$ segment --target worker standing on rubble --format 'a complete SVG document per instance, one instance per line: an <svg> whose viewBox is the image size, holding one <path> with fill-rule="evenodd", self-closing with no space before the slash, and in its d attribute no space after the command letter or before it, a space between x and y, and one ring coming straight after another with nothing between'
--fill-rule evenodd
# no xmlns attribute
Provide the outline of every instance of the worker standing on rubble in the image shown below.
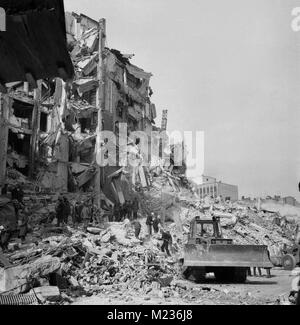
<svg viewBox="0 0 300 325"><path fill-rule="evenodd" d="M3 188L1 190L1 195L3 196L7 196L8 192L8 184L6 184L8 183L4 184Z"/></svg>
<svg viewBox="0 0 300 325"><path fill-rule="evenodd" d="M66 196L64 196L63 199L64 204L63 221L66 224L68 224L68 220L71 213L71 208L70 203Z"/></svg>
<svg viewBox="0 0 300 325"><path fill-rule="evenodd" d="M15 187L14 187L11 193L11 198L12 200L16 200L22 204L23 204L24 193L22 188L21 184L19 184Z"/></svg>
<svg viewBox="0 0 300 325"><path fill-rule="evenodd" d="M123 221L125 219L126 211L125 203L121 204L120 205L120 213L119 222Z"/></svg>
<svg viewBox="0 0 300 325"><path fill-rule="evenodd" d="M141 230L141 223L137 220L133 220L131 223L134 228L135 232L135 236L138 240L139 238L139 237Z"/></svg>
<svg viewBox="0 0 300 325"><path fill-rule="evenodd" d="M113 208L113 221L119 222L120 220L120 204L118 203L116 203Z"/></svg>
<svg viewBox="0 0 300 325"><path fill-rule="evenodd" d="M153 217L155 215L152 213L150 214L149 214L146 220L146 224L148 229L148 233L150 237L152 234Z"/></svg>
<svg viewBox="0 0 300 325"><path fill-rule="evenodd" d="M18 221L19 217L19 213L25 206L18 201L19 200L14 199L12 202L14 207L16 216L16 220Z"/></svg>
<svg viewBox="0 0 300 325"><path fill-rule="evenodd" d="M164 252L166 251L167 255L170 256L171 256L169 249L169 245L171 248L172 242L172 237L169 231L164 231L162 228L161 231L162 236L161 240L163 240L163 243L161 247L161 251Z"/></svg>
<svg viewBox="0 0 300 325"><path fill-rule="evenodd" d="M128 202L128 216L129 220L133 220L133 216L134 212L133 214L134 202L130 200Z"/></svg>
<svg viewBox="0 0 300 325"><path fill-rule="evenodd" d="M127 200L126 200L123 206L123 218L126 219L128 218L130 221L130 202Z"/></svg>
<svg viewBox="0 0 300 325"><path fill-rule="evenodd" d="M76 201L74 200L73 199L70 205L71 207L71 216L73 227L76 223L76 219L75 219L76 217L76 213L75 211Z"/></svg>
<svg viewBox="0 0 300 325"><path fill-rule="evenodd" d="M81 214L83 207L83 202L79 202L77 201L75 205L75 214L73 223L76 224L82 222L81 215Z"/></svg>
<svg viewBox="0 0 300 325"><path fill-rule="evenodd" d="M157 215L155 215L153 219L153 228L155 233L157 234L159 231L159 226L161 223L160 217Z"/></svg>
<svg viewBox="0 0 300 325"><path fill-rule="evenodd" d="M64 200L62 196L59 196L58 201L56 205L56 209L55 207L56 213L57 223L57 227L60 227L60 225L63 221L64 217Z"/></svg>
<svg viewBox="0 0 300 325"><path fill-rule="evenodd" d="M81 218L84 224L84 227L87 228L90 220L90 211L88 205L87 201L86 203L85 201L83 208L81 212Z"/></svg>
<svg viewBox="0 0 300 325"><path fill-rule="evenodd" d="M132 206L133 218L135 221L138 217L139 206L139 202L137 198L138 197L135 197L132 203Z"/></svg>
<svg viewBox="0 0 300 325"><path fill-rule="evenodd" d="M8 249L8 245L9 241L12 236L12 232L8 225L1 225L0 228L0 246L4 252L5 251Z"/></svg>

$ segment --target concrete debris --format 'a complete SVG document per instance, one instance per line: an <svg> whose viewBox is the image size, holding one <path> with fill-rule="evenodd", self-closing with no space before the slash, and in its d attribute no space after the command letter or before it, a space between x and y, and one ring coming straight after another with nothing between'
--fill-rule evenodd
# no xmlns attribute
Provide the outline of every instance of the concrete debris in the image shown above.
<svg viewBox="0 0 300 325"><path fill-rule="evenodd" d="M14 291L14 293L22 293L27 287L28 283L28 279L33 279L39 277L44 277L56 271L60 268L60 260L57 258L49 256L44 256L31 263L23 265L9 267L9 268L0 269L0 292Z"/></svg>
<svg viewBox="0 0 300 325"><path fill-rule="evenodd" d="M270 258L274 265L280 265L284 250L293 245L293 235L297 225L292 222L273 222L278 218L282 220L277 214L260 211L242 201L232 203L216 199L196 200L192 191L181 178L172 179L173 184L167 183L171 174L162 173L158 175L154 171L150 173L150 186L136 193L140 204L138 218L141 228L138 238L129 219L124 218L118 222L114 221L90 220L86 225L83 220L74 224L70 217L61 227L57 227L52 218L57 200L57 195L51 193L38 195L25 189L24 199L26 206L32 213L28 226L30 231L24 244L15 239L10 242L10 250L3 254L10 267L0 268L0 292L29 293L33 289L43 303L72 303L85 296L113 295L127 299L131 295L141 296L144 301L153 301L153 299L179 299L187 303L202 303L206 304L217 303L259 304L259 300L252 296L236 293L232 288L219 290L209 286L193 288L182 278L181 268L178 262L182 257L183 247L187 240L191 220L196 216L206 219L216 216L221 218L222 231L225 238L233 238L236 243L247 244L263 244L268 246ZM160 234L156 232L149 237L146 218L152 211L161 217L161 226L170 231L173 239L171 250L172 257L167 257L161 250ZM64 194L70 202L89 201L90 193Z"/></svg>

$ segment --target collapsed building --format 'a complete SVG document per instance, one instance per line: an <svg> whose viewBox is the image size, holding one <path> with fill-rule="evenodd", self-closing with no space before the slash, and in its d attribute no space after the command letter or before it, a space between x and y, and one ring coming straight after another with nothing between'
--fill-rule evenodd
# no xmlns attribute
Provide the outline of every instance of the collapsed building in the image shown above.
<svg viewBox="0 0 300 325"><path fill-rule="evenodd" d="M63 0L47 0L21 1L13 0L11 1L1 1L1 6L5 11L7 28L5 32L1 32L0 39L1 54L0 71L0 140L1 144L0 159L0 187L4 187L6 176L6 167L15 167L26 175L33 173L34 161L40 130L47 131L47 108L40 105L49 89L47 89L47 81L58 77L67 82L73 79L74 69L66 45L66 33Z"/></svg>
<svg viewBox="0 0 300 325"><path fill-rule="evenodd" d="M70 81L59 78L47 78L38 80L37 89L27 81L10 83L6 85L8 89L7 137L1 137L6 153L6 159L1 159L1 170L16 171L35 180L35 190L53 192L100 191L100 183L103 193L101 197L110 204L116 202L123 203L131 194L131 188L138 183L143 187L149 186L147 170L142 162L150 160L151 132L161 130L155 126L156 108L151 99L153 92L150 86L151 74L131 63L132 55L123 54L117 50L103 46L106 36L101 27L101 23L81 14L65 13L67 46L75 71L75 77ZM96 160L98 130L114 132L117 136L120 123L127 123L127 136L136 131L141 131L147 134L149 150L142 152L139 138L129 138L128 151L141 158L137 166L124 173L124 168L118 163L114 166L100 167L100 179L97 184L98 167ZM4 187L5 181L2 177L0 186ZM101 69L101 81L98 77Z"/></svg>
<svg viewBox="0 0 300 325"><path fill-rule="evenodd" d="M30 212L28 243L20 244L16 238L8 244L8 252L0 256L0 304L14 298L26 299L36 303L71 303L80 296L102 295L123 301L132 301L132 297L142 297L146 302L155 297L178 299L172 301L203 304L231 299L231 303L259 303L253 298L239 293L205 287L189 288L181 280L181 270L177 261L182 257L183 247L187 241L191 220L197 216L208 218L215 216L225 216L222 225L225 235L241 244L267 244L274 265L280 264L283 243L292 246L291 239L295 226L292 222L280 226L273 222L274 212L261 212L242 203L221 202L208 197L220 195L207 178L206 190L197 195L194 184L185 178L186 166L175 166L175 156L184 146L169 146L170 162L160 159L153 164L147 157L151 151L141 145L141 138L133 131L143 131L152 146L152 130L162 134L167 129L167 111L163 112L161 128L155 126L156 108L151 101L152 91L150 87L151 74L132 64L132 54L125 54L105 46L105 21L98 22L82 14L66 13L66 28L64 32L75 72L74 78L66 60L65 70L55 66L46 76L33 69L30 75L24 70L25 77L16 82L1 75L0 86L5 82L5 95L1 95L0 158L0 188L7 182L18 182L28 176L33 181L31 191L25 193L24 201ZM168 258L161 251L159 235L148 236L145 218L140 218L142 230L139 240L128 226L128 221L106 223L104 227L99 222L83 230L75 227L56 227L50 215L55 209L56 199L49 195L64 192L79 193L80 199L98 192L101 188L103 192L100 197L104 204L122 203L133 195L140 199L140 217L144 217L151 212L159 214L165 227L170 230L173 238L172 257ZM99 143L99 130L109 131L118 134L122 123L127 123L126 154L136 162L135 166L121 166L119 152L120 146L118 142L114 145L118 156L116 166L99 167L97 163L97 151L108 153L107 143ZM162 138L158 137L159 155L164 151Z"/></svg>

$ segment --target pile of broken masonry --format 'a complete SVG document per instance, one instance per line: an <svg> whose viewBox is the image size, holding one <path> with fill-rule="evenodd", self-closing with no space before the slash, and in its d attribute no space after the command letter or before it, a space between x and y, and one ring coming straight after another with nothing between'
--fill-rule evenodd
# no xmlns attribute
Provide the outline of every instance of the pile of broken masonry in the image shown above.
<svg viewBox="0 0 300 325"><path fill-rule="evenodd" d="M181 270L178 261L183 255L183 246L187 239L190 221L196 216L209 219L213 215L220 216L224 237L233 238L236 243L249 244L266 244L272 257L280 256L282 244L292 245L291 236L291 224L282 229L273 222L274 215L259 212L254 208L247 207L242 202L234 203L208 199L202 201L198 200L190 188L181 184L180 179L173 179L169 183L170 175L164 173L153 177L151 188L138 193L141 202L140 219L142 226L141 239L136 239L129 221L93 225L86 229L69 225L61 228L45 223L45 219L55 206L55 196L27 196L27 205L35 206L36 210L31 221L32 230L27 239L28 244L22 245L11 243L9 253L4 255L7 267L0 267L0 298L16 295L23 297L30 296L35 303L48 304L71 304L79 298L93 296L119 297L126 302L134 301L135 297L142 297L146 301L156 297L164 300L173 299L188 303L200 303L256 304L261 303L252 297L231 293L229 299L228 292L203 286L195 288L186 286L182 280ZM151 210L161 215L173 238L172 257L168 257L160 251L161 242L158 234L148 238L145 222L145 216Z"/></svg>

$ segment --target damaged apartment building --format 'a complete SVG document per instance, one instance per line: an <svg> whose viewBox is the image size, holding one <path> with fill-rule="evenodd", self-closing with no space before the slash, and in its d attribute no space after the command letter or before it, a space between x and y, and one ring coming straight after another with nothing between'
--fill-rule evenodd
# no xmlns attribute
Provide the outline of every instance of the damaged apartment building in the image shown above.
<svg viewBox="0 0 300 325"><path fill-rule="evenodd" d="M101 63L99 57L100 23L84 15L78 15L74 13L65 13L67 45L72 60L76 76L70 81L64 82L61 78L39 80L37 89L33 89L28 82L17 82L7 85L10 103L9 108L7 147L7 168L16 170L24 175L35 179L36 187L47 191L64 192L93 191L95 186L95 179L98 167L95 160L95 150L99 118L98 120L99 101L103 100L104 106L101 113L101 129L118 133L120 123L127 123L128 135L133 131L143 131L151 140L151 131L160 129L155 127L156 110L155 106L151 101L152 90L150 86L151 74L134 65L130 61L134 55L123 54L117 50L104 47L102 55L103 59ZM100 180L104 196L108 201L124 203L130 194L131 184L135 185L136 181L144 187L149 186L147 170L140 165L133 173L117 166L101 167ZM98 74L100 63L102 66L104 85L101 99ZM129 145L129 149L137 156L143 152L135 152L138 142L134 139Z"/></svg>

